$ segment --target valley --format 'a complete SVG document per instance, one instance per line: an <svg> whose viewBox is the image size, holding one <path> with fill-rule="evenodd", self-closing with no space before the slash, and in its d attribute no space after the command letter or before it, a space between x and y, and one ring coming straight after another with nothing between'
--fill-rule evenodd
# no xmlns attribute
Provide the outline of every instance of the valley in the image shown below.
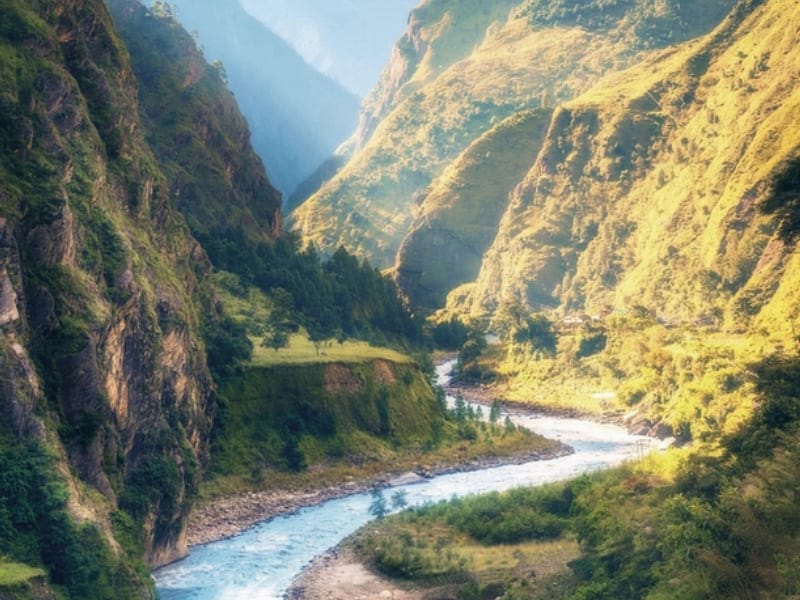
<svg viewBox="0 0 800 600"><path fill-rule="evenodd" d="M231 597L260 593L280 598L297 574L311 558L327 549L372 517L370 507L376 493L385 493L388 506L397 491L403 492L408 505L425 504L452 497L551 481L617 463L636 454L638 438L627 435L621 428L566 419L518 415L513 417L514 427L527 427L535 431L548 431L574 447L576 452L560 456L541 453L535 461L512 461L504 466L474 465L467 469L445 469L442 473L415 483L389 483L390 487L384 489L386 482L380 487L349 486L341 498L331 500L264 522L236 537L194 549L189 558L156 573L162 598L175 598L192 593L200 598ZM438 368L439 382L446 383L453 361ZM208 562L225 566L220 570L226 575L207 571ZM315 540L307 539L308 532L314 532ZM449 403L454 404L456 399L452 396Z"/></svg>
<svg viewBox="0 0 800 600"><path fill-rule="evenodd" d="M492 599L791 598L800 593L797 453L800 430L800 6L792 0L419 0L382 73L362 104L340 83L323 74L253 16L251 1L142 3L138 0L0 0L0 598L32 600L281 597L295 579L293 597L413 591L415 598ZM343 37L382 11L297 0L292 19L310 18L344 57ZM373 591L325 587L327 574L343 562ZM343 543L296 580L310 560Z"/></svg>

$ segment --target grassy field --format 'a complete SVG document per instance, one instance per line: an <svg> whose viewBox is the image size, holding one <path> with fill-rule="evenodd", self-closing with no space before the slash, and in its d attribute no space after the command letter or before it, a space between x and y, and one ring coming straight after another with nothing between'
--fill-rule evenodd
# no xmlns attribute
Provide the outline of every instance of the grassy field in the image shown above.
<svg viewBox="0 0 800 600"><path fill-rule="evenodd" d="M384 347L375 347L364 341L349 339L340 344L334 339L323 341L315 345L309 338L305 329L301 328L297 333L290 335L288 345L277 350L262 346L263 335L258 335L269 318L273 308L272 300L260 290L251 286L242 286L235 275L222 271L214 274L212 278L217 296L224 306L227 313L245 326L253 346L251 367L267 367L279 365L298 365L341 362L346 363L360 363L378 359L405 364L411 362L411 358L403 353Z"/></svg>
<svg viewBox="0 0 800 600"><path fill-rule="evenodd" d="M25 582L35 577L44 576L44 571L39 568L35 568L20 563L8 562L4 559L0 557L0 590L4 587L17 585Z"/></svg>
<svg viewBox="0 0 800 600"><path fill-rule="evenodd" d="M374 523L357 533L348 543L364 562L371 565L384 575L394 578L400 583L413 582L414 587L428 590L431 596L446 589L446 597L471 598L490 598L499 597L535 599L562 597L574 587L576 581L567 564L579 556L579 547L574 535L568 531L538 539L525 538L509 543L487 543L472 536L452 518L460 510L482 500L467 500L457 505L442 504L436 507L403 513ZM496 507L504 503L502 495L489 503ZM490 509L485 506L479 519L489 518Z"/></svg>
<svg viewBox="0 0 800 600"><path fill-rule="evenodd" d="M287 347L276 350L261 346L261 339L254 337L250 337L253 344L253 353L251 365L257 367L280 365L344 362L349 363L364 362L379 359L400 363L407 363L411 361L410 357L392 349L372 346L363 341L348 340L341 344L333 340L323 341L318 348L302 333L298 333L291 336Z"/></svg>

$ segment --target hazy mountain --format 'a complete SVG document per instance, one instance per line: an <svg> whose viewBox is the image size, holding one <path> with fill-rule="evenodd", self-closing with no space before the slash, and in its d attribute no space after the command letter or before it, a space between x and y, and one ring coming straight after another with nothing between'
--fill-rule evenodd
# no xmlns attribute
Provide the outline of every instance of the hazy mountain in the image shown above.
<svg viewBox="0 0 800 600"><path fill-rule="evenodd" d="M324 0L240 0L245 9L284 39L318 70L334 78L355 94L364 97L375 85L382 70L389 58L392 46L402 34L410 11L418 2L414 0L350 0L335 2Z"/></svg>
<svg viewBox="0 0 800 600"><path fill-rule="evenodd" d="M332 79L318 72L285 42L242 8L236 0L221 2L214 0L175 0L168 3L176 9L176 16L189 31L195 32L209 62L221 59L231 90L236 94L238 102L250 125L253 146L264 161L272 183L286 196L332 154L336 147L351 134L357 121L359 99Z"/></svg>
<svg viewBox="0 0 800 600"><path fill-rule="evenodd" d="M211 269L230 256L231 268L266 288L280 286L284 317L330 334L369 333L371 340L417 335L418 329L390 281L342 251L325 269L313 252L300 253L281 229L280 200L250 144L247 124L217 68L206 63L192 38L162 5L150 10L136 0L50 0L44 2L12 1L0 3L0 472L0 598L122 600L156 597L148 569L179 558L187 551L186 519L209 463L212 435L218 445L240 431L229 423L239 414L227 410L221 377L241 377L253 345L220 298L228 298L263 338L265 321L278 302L260 293L249 303L235 274L222 274L235 291L220 293ZM285 422L301 423L296 435L332 437L345 422L361 449L368 438L372 448L389 448L402 438L420 439L442 412L417 366L402 359L359 360L357 372L337 363L332 377L323 365L283 372L280 367L247 374L258 387L266 380L306 385L297 397L260 386L256 404L246 403L260 418L246 433L255 453L243 455L233 439L230 454L241 470L300 468L306 460ZM319 429L303 418L318 413L326 420ZM349 455L348 437L336 434L337 446ZM330 413L332 401L343 407ZM215 474L228 475L225 464Z"/></svg>

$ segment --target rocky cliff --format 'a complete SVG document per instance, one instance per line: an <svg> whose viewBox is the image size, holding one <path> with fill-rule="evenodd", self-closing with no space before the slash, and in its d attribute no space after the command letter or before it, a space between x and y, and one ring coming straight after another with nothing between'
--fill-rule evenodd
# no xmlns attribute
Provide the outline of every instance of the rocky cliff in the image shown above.
<svg viewBox="0 0 800 600"><path fill-rule="evenodd" d="M252 235L266 236L279 230L279 198L270 191L261 165L249 149L247 131L232 99L194 51L180 35L168 62L173 76L167 86L181 79L180 92L191 99L184 111L157 113L140 54L133 61L101 0L60 0L56 2L5 2L0 10L0 145L0 398L0 459L19 465L29 459L35 467L20 472L5 467L0 500L1 555L48 568L51 582L71 598L116 598L148 596L151 584L142 564L160 565L185 553L185 518L208 456L208 438L215 410L215 394L200 333L204 323L216 317L203 283L210 263L176 207L183 208L191 220L199 209L216 216L240 208L237 224L246 222ZM219 204L199 206L182 174L196 171L199 157L177 154L169 161L159 159L170 142L192 149L202 141L209 168L199 181L216 181ZM117 2L115 8L155 22L136 2Z"/></svg>

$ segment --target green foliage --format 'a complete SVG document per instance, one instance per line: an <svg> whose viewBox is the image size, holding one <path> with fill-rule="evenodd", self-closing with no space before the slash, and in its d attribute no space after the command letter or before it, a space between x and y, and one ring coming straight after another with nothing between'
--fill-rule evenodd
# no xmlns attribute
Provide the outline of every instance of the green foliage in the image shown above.
<svg viewBox="0 0 800 600"><path fill-rule="evenodd" d="M207 364L212 373L219 382L225 381L234 375L243 363L249 361L252 355L253 346L247 335L246 327L226 315L219 319L208 319L204 320L203 336L206 344Z"/></svg>
<svg viewBox="0 0 800 600"><path fill-rule="evenodd" d="M407 347L421 345L423 340L420 324L403 304L391 279L382 275L365 261L360 261L340 248L324 263L313 247L300 252L297 238L289 235L270 242L250 242L240 233L234 232L222 238L199 236L216 266L239 275L245 284L253 284L269 295L280 294L278 306L290 305L294 307L299 321L316 340L325 340L339 333L379 344L396 343Z"/></svg>
<svg viewBox="0 0 800 600"><path fill-rule="evenodd" d="M457 350L463 347L469 336L469 329L461 320L456 317L451 317L450 320L438 323L431 327L431 333L435 347L447 350Z"/></svg>
<svg viewBox="0 0 800 600"><path fill-rule="evenodd" d="M607 342L607 335L602 331L600 332L590 333L589 335L580 337L578 350L576 354L576 358L586 358L597 354L601 352L605 349Z"/></svg>
<svg viewBox="0 0 800 600"><path fill-rule="evenodd" d="M392 430L391 416L389 404L389 399L388 390L382 386L375 397L375 403L377 410L379 421L379 430L381 435L387 436L391 434Z"/></svg>
<svg viewBox="0 0 800 600"><path fill-rule="evenodd" d="M390 510L384 495L381 489L376 488L371 491L371 502L368 511L371 516L376 519L381 519L388 514Z"/></svg>
<svg viewBox="0 0 800 600"><path fill-rule="evenodd" d="M461 379L472 381L479 381L483 379L484 374L480 366L477 361L488 346L487 342L482 330L476 324L468 329L467 338L459 350L456 368L456 372Z"/></svg>
<svg viewBox="0 0 800 600"><path fill-rule="evenodd" d="M135 518L141 521L154 510L164 520L156 523L156 527L163 536L164 529L169 523L177 506L177 502L181 489L181 478L174 460L168 457L149 454L135 466L127 476L124 491L119 500L120 507L129 513Z"/></svg>
<svg viewBox="0 0 800 600"><path fill-rule="evenodd" d="M282 436L285 441L281 454L285 461L286 468L290 471L297 472L305 470L307 466L306 456L300 447L297 435L288 429Z"/></svg>
<svg viewBox="0 0 800 600"><path fill-rule="evenodd" d="M22 444L0 435L0 553L30 565L43 565L47 570L51 582L63 589L68 598L92 600L105 600L141 597L142 591L150 585L147 576L133 571L123 561L141 566L141 555L130 555L116 559L101 533L92 525L77 525L67 514L67 490L56 474L51 459L35 446Z"/></svg>
<svg viewBox="0 0 800 600"><path fill-rule="evenodd" d="M501 413L501 408L499 403L496 399L491 405L489 415L489 423L493 426L497 423L500 417Z"/></svg>
<svg viewBox="0 0 800 600"><path fill-rule="evenodd" d="M451 559L454 547L464 548L463 536L496 549L503 545L577 536L582 554L569 563L575 581L541 596L531 596L516 583L507 587L510 598L595 599L668 599L786 597L800 590L796 571L800 529L800 410L800 360L795 356L773 356L749 366L757 376L762 403L752 420L735 435L724 440L722 454L689 453L679 465L674 482L651 471L657 462L628 465L563 483L453 500L419 508L390 519L356 538L357 549L385 574L421 582L446 573L462 585L478 577L476 567ZM483 570L481 582L509 583L502 571L488 575ZM475 593L479 586L472 586L463 593ZM432 542L431 531L437 531L436 546Z"/></svg>
<svg viewBox="0 0 800 600"><path fill-rule="evenodd" d="M293 300L290 293L280 288L275 288L272 292L273 307L265 325L266 335L262 342L262 346L273 348L276 351L288 345L289 341L289 334L295 332L298 327L292 314L293 308Z"/></svg>
<svg viewBox="0 0 800 600"><path fill-rule="evenodd" d="M533 349L551 353L555 352L558 340L553 330L553 324L546 316L539 314L527 316L522 324L512 331L512 338L514 342L521 344L529 344Z"/></svg>
<svg viewBox="0 0 800 600"><path fill-rule="evenodd" d="M365 536L358 540L360 551L371 558L372 562L379 571L391 577L413 580L435 579L444 576L451 577L465 574L467 565L463 559L450 551L442 551L441 548L432 547L424 541L412 539L410 535L401 532L396 535L387 536L383 535Z"/></svg>
<svg viewBox="0 0 800 600"><path fill-rule="evenodd" d="M408 504L407 497L407 492L404 490L397 490L392 494L391 499L391 505L394 510L402 510L406 508Z"/></svg>
<svg viewBox="0 0 800 600"><path fill-rule="evenodd" d="M402 447L429 438L433 421L442 417L429 386L413 365L392 364L391 368L397 380L391 383L380 381L375 363L367 362L362 364L337 364L279 365L272 368L248 368L238 377L230 378L220 390L224 407L218 415L210 471L211 476L250 474L253 470L272 469L295 471L331 459L344 461L363 460L365 438L376 448L390 443Z"/></svg>
<svg viewBox="0 0 800 600"><path fill-rule="evenodd" d="M566 519L572 507L572 490L562 485L537 488L518 489L503 494L493 493L476 497L456 500L420 510L420 514L427 518L442 520L458 531L468 535L474 540L486 545L512 544L528 540L558 539L565 531L568 524Z"/></svg>
<svg viewBox="0 0 800 600"><path fill-rule="evenodd" d="M269 184L261 161L250 145L250 131L233 97L223 81L224 71L206 63L192 36L179 25L166 2L154 5L152 10L120 0L108 2L118 28L130 52L133 70L139 83L139 105L146 128L147 142L157 156L162 170L172 187L170 194L194 235L203 243L206 237L224 238L234 230L249 240L268 240L276 226L276 212L280 207L280 196Z"/></svg>
<svg viewBox="0 0 800 600"><path fill-rule="evenodd" d="M118 303L122 303L127 299L127 295L116 287L118 278L127 265L127 252L123 242L112 221L99 208L93 207L87 211L86 220L86 242L82 247L82 258L88 271L101 274L112 300Z"/></svg>

